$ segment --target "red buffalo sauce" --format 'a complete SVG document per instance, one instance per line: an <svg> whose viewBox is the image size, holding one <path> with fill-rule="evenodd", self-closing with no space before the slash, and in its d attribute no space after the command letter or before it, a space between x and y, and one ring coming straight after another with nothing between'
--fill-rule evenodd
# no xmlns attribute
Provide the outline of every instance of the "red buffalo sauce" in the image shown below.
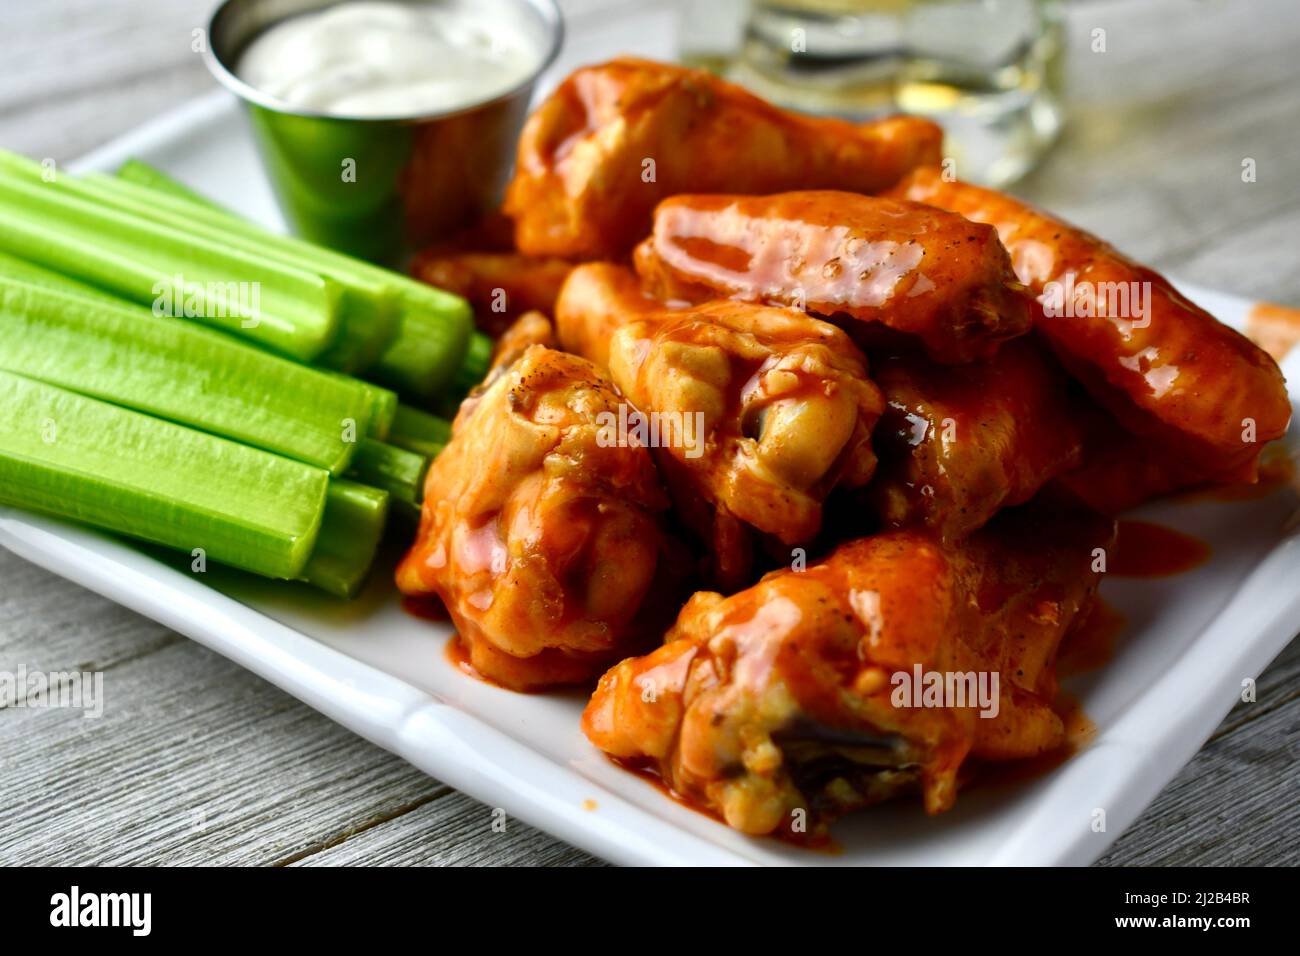
<svg viewBox="0 0 1300 956"><path fill-rule="evenodd" d="M1186 498L1227 502L1264 499L1287 486L1300 492L1300 484L1296 474L1295 451L1284 443L1276 442L1267 446L1260 456L1258 468L1258 481L1251 483L1215 484L1189 493Z"/></svg>
<svg viewBox="0 0 1300 956"><path fill-rule="evenodd" d="M1210 548L1206 543L1183 533L1154 523L1133 519L1119 519L1116 545L1107 567L1107 573L1122 577L1143 578L1165 577L1186 572L1204 563L1210 557Z"/></svg>
<svg viewBox="0 0 1300 956"><path fill-rule="evenodd" d="M444 603L435 596L422 597L405 596L401 597L401 606L404 612L418 618L438 622L448 622L450 618Z"/></svg>
<svg viewBox="0 0 1300 956"><path fill-rule="evenodd" d="M458 633L454 633L446 643L444 647L444 656L451 665L466 675L491 685L498 686L474 667L472 663L468 646Z"/></svg>

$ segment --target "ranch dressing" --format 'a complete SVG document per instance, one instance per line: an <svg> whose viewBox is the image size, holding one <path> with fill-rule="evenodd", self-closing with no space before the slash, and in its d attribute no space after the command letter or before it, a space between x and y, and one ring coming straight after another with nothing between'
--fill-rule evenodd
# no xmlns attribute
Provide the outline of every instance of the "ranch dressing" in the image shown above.
<svg viewBox="0 0 1300 956"><path fill-rule="evenodd" d="M272 26L253 40L240 57L235 72L244 82L292 107L347 117L412 116L454 109L502 94L527 80L539 63L541 53L517 25L490 14L494 5L469 2L434 2L419 4L354 0L317 12L300 14Z"/></svg>

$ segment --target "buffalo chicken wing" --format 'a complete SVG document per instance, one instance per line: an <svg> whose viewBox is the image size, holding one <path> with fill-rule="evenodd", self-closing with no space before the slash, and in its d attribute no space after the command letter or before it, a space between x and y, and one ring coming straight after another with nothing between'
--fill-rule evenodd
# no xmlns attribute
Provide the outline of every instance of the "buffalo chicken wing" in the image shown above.
<svg viewBox="0 0 1300 956"><path fill-rule="evenodd" d="M956 795L959 769L968 755L994 761L1029 757L1059 748L1065 741L1063 722L1051 706L1056 693L1054 662L1058 645L1089 604L1097 584L1092 550L1109 546L1114 522L1085 513L1047 516L1020 508L957 546L944 546L921 532L896 531L843 544L824 561L803 571L781 570L730 598L704 591L691 598L658 651L620 663L603 676L583 716L583 730L594 744L612 756L655 771L680 797L715 812L731 826L750 834L819 832L834 816L918 787L929 813L951 808ZM985 698L928 702L898 693L919 672L985 679Z"/></svg>
<svg viewBox="0 0 1300 956"><path fill-rule="evenodd" d="M879 391L866 377L865 359L840 329L802 313L739 302L716 302L674 310L654 306L635 291L635 280L618 267L591 265L578 268L563 292L557 310L561 343L607 361L612 380L639 413L657 425L656 458L684 520L714 546L714 568L723 587L736 587L748 569L748 527L787 546L809 542L820 529L823 500L832 488L865 486L876 466L869 435L883 407Z"/></svg>
<svg viewBox="0 0 1300 956"><path fill-rule="evenodd" d="M624 324L663 310L665 305L645 294L635 273L625 267L611 263L587 263L573 269L562 288L555 307L556 332L563 348L588 359L604 369L609 365L609 346L615 332Z"/></svg>
<svg viewBox="0 0 1300 956"><path fill-rule="evenodd" d="M873 509L887 526L925 525L947 539L957 539L985 524L1000 508L1025 502L1049 481L1081 462L1083 443L1076 407L1068 393L1069 382L1048 353L1029 337L1008 343L988 362L956 367L937 366L918 354L873 357L873 377L885 394L886 411L876 431L875 445L881 466L866 493Z"/></svg>
<svg viewBox="0 0 1300 956"><path fill-rule="evenodd" d="M683 192L775 192L792 189L842 189L868 193L888 188L915 166L940 161L941 130L928 120L899 116L858 125L836 119L809 117L781 110L706 71L630 58L576 70L528 119L520 139L514 177L507 190L505 210L516 222L516 245L523 253L581 260L622 257L648 233L655 204Z"/></svg>
<svg viewBox="0 0 1300 956"><path fill-rule="evenodd" d="M1053 484L1093 509L1108 514L1118 514L1157 498L1208 483L1210 479L1203 473L1152 444L1149 440L1127 431L1111 416L1099 409L1080 409L1080 418L1083 437L1083 454L1079 466L1060 475Z"/></svg>
<svg viewBox="0 0 1300 956"><path fill-rule="evenodd" d="M469 651L471 664L483 675L509 688L524 689L587 680L661 632L666 581L665 541L656 516L668 505L647 448L603 443L599 416L618 409L619 396L597 368L580 358L533 345L464 402L455 422L452 439L430 468L417 541L398 567L397 584L406 596L441 598Z"/></svg>
<svg viewBox="0 0 1300 956"><path fill-rule="evenodd" d="M516 317L533 310L551 314L560 288L573 265L567 261L551 258L538 258L507 251L472 252L431 250L417 257L412 264L411 273L423 281L461 296L470 302L480 329L491 335L499 335Z"/></svg>
<svg viewBox="0 0 1300 956"><path fill-rule="evenodd" d="M1027 301L995 229L919 203L833 191L806 191L767 196L676 196L661 203L655 212L653 233L636 249L636 267L649 292L662 299L702 300L724 297L794 306L825 316L850 316L856 339L871 345L885 330L919 342L934 359L949 364L990 357L1003 340L1025 334L1031 324Z"/></svg>
<svg viewBox="0 0 1300 956"><path fill-rule="evenodd" d="M895 189L896 196L934 205L997 228L1019 278L1043 303L1035 322L1066 368L1130 430L1151 439L1179 461L1221 480L1254 480L1259 453L1265 444L1286 432L1291 407L1278 365L1263 350L1180 295L1162 276L1137 264L1097 238L997 192L945 179L937 169L919 169Z"/></svg>
<svg viewBox="0 0 1300 956"><path fill-rule="evenodd" d="M502 212L416 260L416 275L469 297L497 342L486 381L461 403L448 443L429 468L418 536L396 571L404 595L443 603L477 672L517 691L600 680L580 722L589 741L620 763L656 775L677 796L746 833L819 839L840 814L911 791L931 814L949 809L976 764L1067 753L1069 705L1056 686L1057 647L1074 633L1080 649L1103 623L1094 594L1116 535L1113 514L1153 496L1200 483L1255 480L1261 448L1286 430L1291 408L1275 361L1101 240L998 193L945 179L938 169L942 134L931 121L900 116L861 124L785 112L704 71L624 57L574 71L526 122Z"/></svg>

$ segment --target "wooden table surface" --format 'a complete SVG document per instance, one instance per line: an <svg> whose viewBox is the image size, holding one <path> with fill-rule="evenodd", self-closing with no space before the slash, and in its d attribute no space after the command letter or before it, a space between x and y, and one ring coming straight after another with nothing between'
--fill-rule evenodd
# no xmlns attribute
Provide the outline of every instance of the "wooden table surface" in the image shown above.
<svg viewBox="0 0 1300 956"><path fill-rule="evenodd" d="M0 710L0 864L592 864L590 856L520 824L493 833L490 810L338 726L286 694L195 643L0 550L0 670L102 670L107 704L102 720L67 710ZM1069 128L1055 152L1017 191L1114 240L1120 247L1171 274L1255 298L1300 305L1300 5L1292 0L1098 0L1067 5ZM63 162L212 87L190 45L191 31L203 22L209 0L48 0L0 5L0 146ZM1259 678L1257 703L1238 705L1193 760L1113 847L1104 864L1294 864L1300 861L1300 684L1300 642L1293 642ZM644 3L573 0L565 5L583 27ZM1257 161L1257 182L1243 184L1240 165L1247 156ZM1106 30L1106 53L1092 52L1089 39L1097 27Z"/></svg>

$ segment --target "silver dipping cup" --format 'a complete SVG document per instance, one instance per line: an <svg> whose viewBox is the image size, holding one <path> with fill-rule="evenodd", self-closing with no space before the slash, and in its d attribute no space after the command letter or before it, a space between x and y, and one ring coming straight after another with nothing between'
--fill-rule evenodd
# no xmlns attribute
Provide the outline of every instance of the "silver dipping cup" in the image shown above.
<svg viewBox="0 0 1300 956"><path fill-rule="evenodd" d="M294 230L305 238L371 260L394 264L410 249L463 228L499 203L536 79L555 59L562 41L564 24L554 0L473 0L474 8L494 7L529 36L538 52L538 64L523 83L501 94L436 113L377 117L337 116L290 106L240 80L234 71L245 46L265 28L295 15L339 4L339 0L223 0L209 20L205 59L214 77L243 100L280 207ZM430 0L403 0L416 5Z"/></svg>

